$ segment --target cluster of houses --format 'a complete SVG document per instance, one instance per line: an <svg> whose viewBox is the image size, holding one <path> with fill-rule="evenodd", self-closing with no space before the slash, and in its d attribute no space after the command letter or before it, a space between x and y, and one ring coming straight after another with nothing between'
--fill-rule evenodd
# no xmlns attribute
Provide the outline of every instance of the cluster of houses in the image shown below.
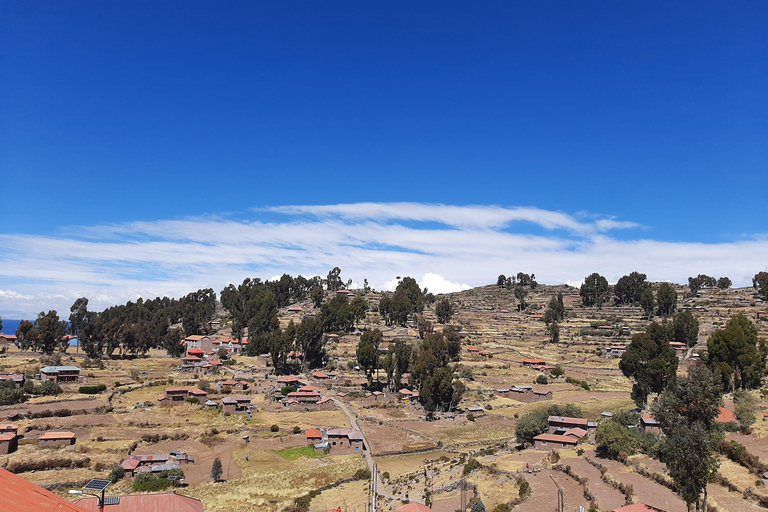
<svg viewBox="0 0 768 512"><path fill-rule="evenodd" d="M305 431L306 440L309 445L313 446L317 453L327 453L331 455L339 455L367 451L363 434L358 430L350 428L336 428L327 430L322 430L314 428Z"/></svg>
<svg viewBox="0 0 768 512"><path fill-rule="evenodd" d="M18 389L24 386L26 379L23 374L19 374L8 372L0 372L0 381L12 382Z"/></svg>
<svg viewBox="0 0 768 512"><path fill-rule="evenodd" d="M182 451L172 451L168 454L146 455L135 455L122 462L121 466L131 478L141 473L157 473L177 469L181 469L181 465L194 463L194 458L187 455L187 453Z"/></svg>
<svg viewBox="0 0 768 512"><path fill-rule="evenodd" d="M494 390L496 395L499 396L509 398L523 402L536 402L549 400L553 400L553 394L551 390L535 389L531 386L527 385L515 385L509 388L499 388Z"/></svg>
<svg viewBox="0 0 768 512"><path fill-rule="evenodd" d="M0 423L0 455L13 453L17 451L20 436L18 432L19 428L17 424L8 423ZM43 447L56 447L74 445L77 439L76 434L72 432L49 431L42 434L38 439L38 446Z"/></svg>
<svg viewBox="0 0 768 512"><path fill-rule="evenodd" d="M525 367L543 372L548 372L554 369L556 367L551 365L547 365L545 360L543 359L529 358L531 359L524 359L521 363L522 366Z"/></svg>
<svg viewBox="0 0 768 512"><path fill-rule="evenodd" d="M331 410L335 408L335 404L332 399L322 394L318 388L310 385L303 385L296 376L282 376L277 379L278 385L284 387L293 387L298 388L294 391L289 392L284 397L279 389L271 396L275 400L281 401L284 406L290 408L300 408L304 410ZM327 378L329 378L326 374L322 374Z"/></svg>
<svg viewBox="0 0 768 512"><path fill-rule="evenodd" d="M208 399L208 393L197 388L179 387L165 388L164 394L157 398L159 405L170 406L186 403L190 399L197 399L197 403L201 403L205 409L221 409L224 414L243 414L250 413L255 406L251 405L252 400L250 396L236 395L226 396L220 399L220 403L214 400ZM241 390L248 388L248 383L244 381L226 381L221 383L222 389Z"/></svg>
<svg viewBox="0 0 768 512"><path fill-rule="evenodd" d="M536 449L547 450L563 448L573 448L589 436L590 431L597 428L597 423L580 418L565 417L559 416L548 416L548 432L534 437L534 446Z"/></svg>

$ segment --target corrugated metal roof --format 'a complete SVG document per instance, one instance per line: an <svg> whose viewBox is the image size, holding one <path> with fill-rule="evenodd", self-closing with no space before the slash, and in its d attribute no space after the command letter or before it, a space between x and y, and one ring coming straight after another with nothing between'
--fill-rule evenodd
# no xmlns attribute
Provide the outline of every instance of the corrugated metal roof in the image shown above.
<svg viewBox="0 0 768 512"><path fill-rule="evenodd" d="M160 494L149 494L120 496L120 503L115 505L108 505L104 507L104 512L204 512L204 508L201 501L183 495L172 493L162 493ZM101 512L96 497L89 497L78 500L76 503L88 512Z"/></svg>
<svg viewBox="0 0 768 512"><path fill-rule="evenodd" d="M0 467L0 484L2 488L0 495L0 510L18 512L89 512L90 509L86 509L72 502L66 500ZM198 511L204 511L201 507Z"/></svg>

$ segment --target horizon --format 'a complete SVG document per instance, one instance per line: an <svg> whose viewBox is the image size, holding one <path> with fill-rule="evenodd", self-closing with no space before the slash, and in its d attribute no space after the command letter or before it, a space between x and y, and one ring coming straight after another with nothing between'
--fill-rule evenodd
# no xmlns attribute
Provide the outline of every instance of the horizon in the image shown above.
<svg viewBox="0 0 768 512"><path fill-rule="evenodd" d="M534 273L542 284L577 284L596 271L613 283L633 270L645 273L650 281L683 283L696 274L731 277L735 288L750 286L753 274L768 270L768 64L768 3L748 0L733 6L706 0L693 15L688 6L653 3L640 6L602 2L588 7L555 0L542 4L393 3L385 5L331 4L274 5L183 3L82 2L76 5L25 2L0 5L0 56L7 78L0 86L0 171L7 200L0 204L0 317L31 318L42 310L66 311L77 298L87 296L94 311L141 297L178 297L201 288L220 289L249 277L271 279L284 273L323 276L337 265L344 278L385 290L406 274L436 293L495 283L498 274Z"/></svg>

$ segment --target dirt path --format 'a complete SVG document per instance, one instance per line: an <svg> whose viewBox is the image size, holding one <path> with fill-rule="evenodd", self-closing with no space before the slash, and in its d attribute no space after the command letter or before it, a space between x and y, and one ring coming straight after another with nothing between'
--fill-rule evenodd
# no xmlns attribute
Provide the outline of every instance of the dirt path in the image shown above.
<svg viewBox="0 0 768 512"><path fill-rule="evenodd" d="M627 485L632 485L638 501L659 508L668 512L687 512L687 507L681 498L670 490L663 486L634 472L629 472L629 468L617 462L600 458L601 463L608 467L609 474L616 480Z"/></svg>
<svg viewBox="0 0 768 512"><path fill-rule="evenodd" d="M550 477L551 472L544 470L537 473L526 474L525 476L531 487L531 495L524 501L512 509L527 512L556 512L556 505L557 487L554 482Z"/></svg>

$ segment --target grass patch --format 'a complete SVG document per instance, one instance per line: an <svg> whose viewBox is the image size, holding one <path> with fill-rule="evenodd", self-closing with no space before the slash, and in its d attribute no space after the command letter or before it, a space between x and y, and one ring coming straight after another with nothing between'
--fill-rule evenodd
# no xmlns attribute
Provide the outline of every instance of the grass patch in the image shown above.
<svg viewBox="0 0 768 512"><path fill-rule="evenodd" d="M317 454L313 446L308 446L304 447L300 447L286 448L282 450L273 450L272 453L274 453L286 460L296 460L302 457L309 458L319 458L323 456L323 454Z"/></svg>

